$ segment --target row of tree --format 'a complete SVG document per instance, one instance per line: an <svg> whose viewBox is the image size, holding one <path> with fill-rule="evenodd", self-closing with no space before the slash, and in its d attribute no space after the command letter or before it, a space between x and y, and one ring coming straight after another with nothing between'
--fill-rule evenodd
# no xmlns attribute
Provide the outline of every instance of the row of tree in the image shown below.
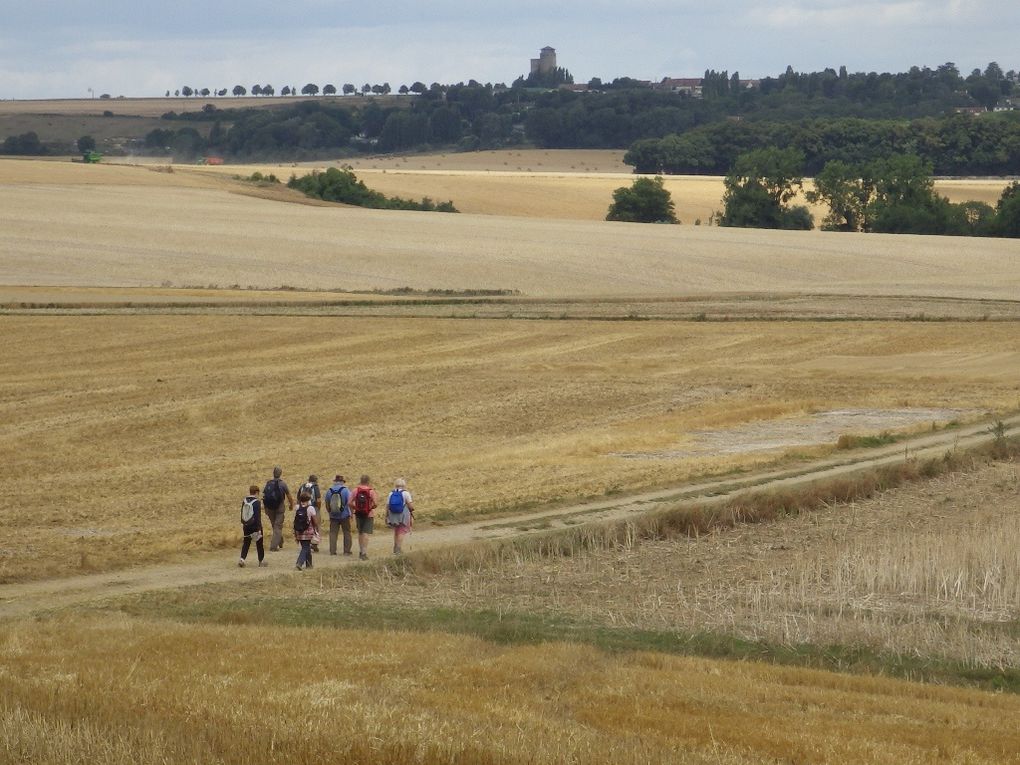
<svg viewBox="0 0 1020 765"><path fill-rule="evenodd" d="M849 118L808 120L800 122L721 122L657 139L645 139L635 142L626 153L624 161L640 173L687 174L725 174L732 168L738 156L752 150L770 147L796 150L804 156L803 173L816 175L828 161L839 160L856 166L894 155L915 154L931 164L937 175L1020 175L1020 111L977 116L967 114L903 121Z"/></svg>
<svg viewBox="0 0 1020 765"><path fill-rule="evenodd" d="M320 94L328 96L340 94L347 95L366 94L384 95L393 92L389 82L380 84L365 83L359 87L347 82L339 87L330 83L323 85L321 89L317 83L307 83L299 91L296 86L284 86L280 91L280 96L316 96ZM227 88L213 89L184 86L173 91L166 90L165 97L208 97L212 95L223 97L228 95ZM276 95L276 90L272 84L256 84L250 86L250 93L254 96L271 97ZM422 94L429 88L422 82L416 82L411 85L401 85L397 92L404 96L411 93ZM235 97L248 96L249 88L238 84L229 89L229 93Z"/></svg>
<svg viewBox="0 0 1020 765"><path fill-rule="evenodd" d="M464 150L501 146L509 143L520 115L498 113L488 109L486 99L477 98L479 90L465 86L453 86L439 99L424 98L411 108L384 106L372 100L355 109L316 101L299 102L290 107L269 110L243 109L220 110L209 106L197 113L163 115L166 120L194 122L213 120L211 127L205 135L196 127L158 128L146 135L144 143L146 151L171 154L184 158L211 151L234 157L279 157L298 158L365 150L392 152L431 146L455 146ZM519 131L516 140L524 140Z"/></svg>
<svg viewBox="0 0 1020 765"><path fill-rule="evenodd" d="M958 109L978 105L989 107L1012 94L1017 85L1017 72L1005 72L994 62L964 78L951 62L934 69L915 67L904 73L848 73L844 67L802 74L790 68L780 76L757 81L752 88L735 73L706 71L701 84L700 96L654 88L631 78L619 78L610 84L593 77L590 92L580 93L553 87L572 79L566 70L522 76L509 87L472 81L450 85L415 83L398 90L423 96L405 107L430 111L429 103L458 101L459 116L472 123L467 132L481 133L473 124L483 112L493 113L489 127L508 119L517 130L503 131L502 141L507 142L523 130L527 141L544 148L626 148L641 140L683 135L713 125L766 123L771 125L820 120L835 122L851 118L894 121L927 117L942 118ZM389 84L356 86L348 82L339 88L329 83L320 90L324 94L388 93ZM726 172L736 154L756 147L741 145L732 155L710 158L712 167L702 172ZM318 95L320 87L310 82L300 89L286 85L283 94ZM272 85L254 85L249 91L256 95L275 95ZM430 136L418 131L419 145L431 143ZM247 95L245 86L235 85L233 95ZM394 149L412 148L402 141Z"/></svg>
<svg viewBox="0 0 1020 765"><path fill-rule="evenodd" d="M981 202L952 203L935 192L930 166L915 156L905 155L856 166L839 161L830 162L814 180L814 187L804 194L810 203L824 203L830 207L822 226L824 230L843 231L1007 237L1020 238L1020 182L1014 182L1005 189L995 207ZM806 206L790 204L803 189L803 178L799 170L804 158L794 150L764 149L740 155L724 182L723 212L717 217L720 226L804 230L814 228L813 216ZM606 220L652 223L676 223L675 206L661 176L636 179L631 186L615 189Z"/></svg>
<svg viewBox="0 0 1020 765"><path fill-rule="evenodd" d="M931 165L915 155L895 155L856 166L837 160L827 163L814 180L814 188L804 194L809 202L828 204L829 210L822 229L837 231L1007 237L1020 237L1020 183L1015 182L1006 187L995 208L983 202L953 203L935 191ZM758 149L740 156L725 179L724 209L718 223L725 226L789 229L811 229L814 220L806 206L789 204L803 188L803 156L796 149Z"/></svg>

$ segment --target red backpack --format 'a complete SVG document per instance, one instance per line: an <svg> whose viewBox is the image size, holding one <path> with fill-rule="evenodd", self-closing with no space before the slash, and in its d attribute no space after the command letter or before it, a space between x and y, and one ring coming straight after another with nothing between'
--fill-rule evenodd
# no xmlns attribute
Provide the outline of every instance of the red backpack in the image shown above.
<svg viewBox="0 0 1020 765"><path fill-rule="evenodd" d="M374 509L376 505L371 496L371 489L367 487L359 485L356 489L350 504L354 509L355 514L360 515L366 515Z"/></svg>

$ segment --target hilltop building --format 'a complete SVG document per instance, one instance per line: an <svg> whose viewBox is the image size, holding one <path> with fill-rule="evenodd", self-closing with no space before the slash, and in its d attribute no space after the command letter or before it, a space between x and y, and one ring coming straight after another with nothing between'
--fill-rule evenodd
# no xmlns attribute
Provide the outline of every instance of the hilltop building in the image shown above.
<svg viewBox="0 0 1020 765"><path fill-rule="evenodd" d="M704 88L705 80L701 78L673 78L665 77L661 82L650 85L653 89L682 94L692 98L700 99L704 97ZM739 84L742 88L747 89L757 88L761 80L753 79L749 80L739 79Z"/></svg>
<svg viewBox="0 0 1020 765"><path fill-rule="evenodd" d="M556 52L554 48L548 46L541 49L539 58L530 60L531 66L531 74L547 74L556 70Z"/></svg>

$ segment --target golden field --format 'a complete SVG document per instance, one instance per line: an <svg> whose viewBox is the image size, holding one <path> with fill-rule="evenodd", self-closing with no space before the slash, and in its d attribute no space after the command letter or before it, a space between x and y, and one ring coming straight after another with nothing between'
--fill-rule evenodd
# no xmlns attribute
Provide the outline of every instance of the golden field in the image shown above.
<svg viewBox="0 0 1020 765"><path fill-rule="evenodd" d="M670 297L726 292L784 293L819 292L844 295L937 296L1014 300L1020 292L1020 263L1009 240L742 230L700 226L655 226L547 218L409 213L293 204L230 193L241 185L213 173L155 172L150 168L96 166L0 160L0 206L5 210L5 234L0 240L0 261L7 286L151 287L222 286L368 290L396 288L474 290L514 290L531 297L659 296ZM554 217L556 196L547 196L546 213Z"/></svg>
<svg viewBox="0 0 1020 765"><path fill-rule="evenodd" d="M1020 338L1011 322L927 323L617 322L242 316L10 316L1 318L0 458L19 504L0 508L3 525L31 536L36 512L47 518L41 538L3 546L0 575L6 582L48 576L67 570L96 570L234 543L235 506L250 482L263 483L272 465L283 464L288 479L367 472L383 484L404 474L419 493L425 516L456 517L641 488L676 485L700 474L766 463L781 453L746 428L771 423L793 425L792 444L833 446L840 430L814 435L810 427L820 413L835 410L948 409L914 421L914 428L1019 406ZM70 488L77 497L68 508L58 501Z"/></svg>
<svg viewBox="0 0 1020 765"><path fill-rule="evenodd" d="M456 635L333 628L267 628L259 625L199 626L106 615L101 618L42 620L0 627L0 699L0 758L13 762L116 764L289 762L470 763L782 763L1006 763L1019 761L1018 698L764 665L680 658L647 653L611 654L571 644L507 647Z"/></svg>
<svg viewBox="0 0 1020 765"><path fill-rule="evenodd" d="M559 557L523 552L482 568L417 573L374 563L388 547L384 528L372 540L372 564L293 572L293 542L264 569L237 569L239 498L279 463L292 487L309 474L371 474L380 488L406 475L424 527L456 538L468 518L497 520L688 484L705 476L748 477L778 465L795 472L819 458L857 459L834 449L838 436L934 429L1020 409L1019 261L1011 241L746 231L601 223L611 189L632 179L608 166L620 158L516 155L403 160L358 171L387 193L454 199L466 215L399 213L310 204L285 190L254 187L230 176L271 167L190 169L0 160L0 449L10 501L0 504L0 700L0 762L117 764L179 762L645 763L991 763L1020 762L1017 695L763 664L755 658L832 667L1016 690L1017 463L988 465L855 502L691 538L654 538ZM688 658L704 632L746 648L741 662ZM721 190L718 179L669 179L699 214ZM509 290L508 298L439 300L427 290ZM407 296L372 295L405 286Z"/></svg>

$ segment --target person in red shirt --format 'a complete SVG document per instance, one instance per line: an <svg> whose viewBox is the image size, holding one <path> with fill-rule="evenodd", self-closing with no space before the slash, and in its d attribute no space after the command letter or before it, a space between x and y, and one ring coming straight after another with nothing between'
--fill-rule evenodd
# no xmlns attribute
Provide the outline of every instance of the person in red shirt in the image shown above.
<svg viewBox="0 0 1020 765"><path fill-rule="evenodd" d="M356 522L358 534L359 560L367 560L368 537L373 533L374 519L373 521L374 510L378 503L378 496L371 484L371 478L367 475L362 475L357 486L351 495L350 506L353 510Z"/></svg>

